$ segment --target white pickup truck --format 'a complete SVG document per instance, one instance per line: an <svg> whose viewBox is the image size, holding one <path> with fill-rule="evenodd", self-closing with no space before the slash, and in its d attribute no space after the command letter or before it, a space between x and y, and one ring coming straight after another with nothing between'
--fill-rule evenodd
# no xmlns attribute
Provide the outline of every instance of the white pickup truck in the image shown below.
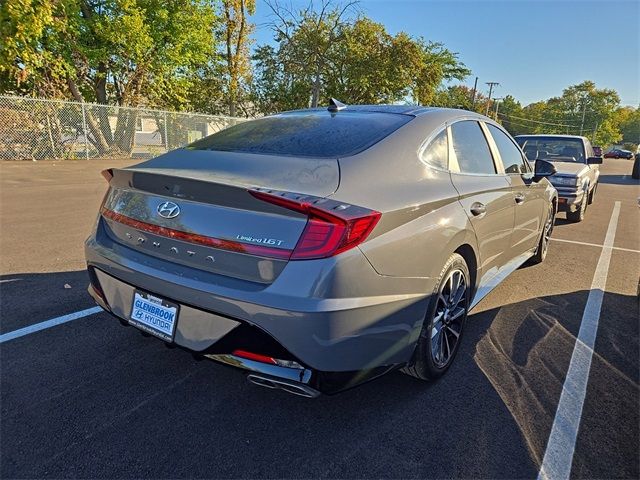
<svg viewBox="0 0 640 480"><path fill-rule="evenodd" d="M536 134L538 135L522 135L514 137L530 162L540 159L552 162L556 168L557 173L548 178L552 185L557 189L559 198L558 211L565 211L569 221L578 222L583 221L588 206L594 199L600 174L598 165L602 163L602 157L595 156L592 145L588 138L581 136Z"/></svg>

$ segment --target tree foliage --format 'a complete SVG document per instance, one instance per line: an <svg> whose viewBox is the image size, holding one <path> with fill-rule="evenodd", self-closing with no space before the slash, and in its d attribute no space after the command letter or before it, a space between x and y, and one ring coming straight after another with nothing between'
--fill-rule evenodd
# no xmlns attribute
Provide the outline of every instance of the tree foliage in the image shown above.
<svg viewBox="0 0 640 480"><path fill-rule="evenodd" d="M254 85L254 98L261 111L270 112L326 103L331 96L347 103L387 103L408 100L423 104L431 101L443 80L465 78L470 72L459 60L456 54L448 50L440 43L428 42L421 38L414 38L402 32L394 36L388 33L384 26L363 16L354 19L350 17L352 3L338 4L326 0L315 10L312 3L304 10L293 13L276 3L270 4L277 20L273 24L276 45L259 46L254 56L256 71Z"/></svg>
<svg viewBox="0 0 640 480"><path fill-rule="evenodd" d="M248 116L326 104L331 96L349 104L409 102L484 112L488 109L512 134L537 133L583 134L604 147L615 143L636 144L640 142L640 108L621 107L617 93L588 81L566 87L560 96L524 106L509 94L497 102L463 85L453 85L451 81L464 79L470 72L455 53L436 43L400 32L395 35L361 13L357 0L308 0L305 7L294 11L279 0L264 0L272 14L273 43L250 50L253 28L249 17L255 12L256 0L2 0L0 10L0 92L51 98L63 98L128 107L144 106ZM136 112L120 109L115 127L106 113L101 116L88 113L86 120L94 146L101 154L131 149Z"/></svg>
<svg viewBox="0 0 640 480"><path fill-rule="evenodd" d="M570 86L565 89L560 97L554 97L547 100L534 103L521 108L514 104L510 109L505 100L500 109L499 119L508 130L513 134L535 133L584 135L590 138L594 144L605 146L613 144L621 140L622 136L619 129L620 123L618 111L620 102L618 94L612 89L598 89L593 81L586 81L579 84Z"/></svg>
<svg viewBox="0 0 640 480"><path fill-rule="evenodd" d="M249 23L247 16L255 13L255 0L223 0L224 24L224 41L227 79L226 84L226 96L229 108L228 114L235 117L237 105L241 98L246 96L247 87L251 79L250 73L251 69L249 57L249 36L253 30L253 25Z"/></svg>
<svg viewBox="0 0 640 480"><path fill-rule="evenodd" d="M615 114L615 120L622 136L622 140L625 144L638 145L640 144L640 104L637 108L625 107L618 109Z"/></svg>
<svg viewBox="0 0 640 480"><path fill-rule="evenodd" d="M212 32L218 20L212 4L202 0L63 0L53 2L43 2L36 0L4 0L1 9L0 33L4 41L0 49L0 79L4 90L57 97L70 97L77 101L86 101L125 106L147 105L180 108L188 104L187 95L195 77L192 73L210 58L214 50ZM136 114L122 109L119 113L115 132L112 132L107 115L97 118L89 113L87 120L94 146L101 153L131 150Z"/></svg>
<svg viewBox="0 0 640 480"><path fill-rule="evenodd" d="M0 71L5 91L12 87L17 92L47 93L54 96L70 96L78 100L94 101L132 107L141 103L179 106L186 102L185 93L193 69L205 63L213 55L212 31L218 20L212 5L207 2L196 0L62 0L54 2L43 2L36 0L6 0L2 3L0 29L3 40L0 49Z"/></svg>

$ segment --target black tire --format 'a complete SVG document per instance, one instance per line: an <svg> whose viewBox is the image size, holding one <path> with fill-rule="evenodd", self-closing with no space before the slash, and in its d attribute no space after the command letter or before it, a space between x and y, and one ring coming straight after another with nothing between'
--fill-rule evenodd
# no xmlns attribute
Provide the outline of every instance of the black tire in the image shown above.
<svg viewBox="0 0 640 480"><path fill-rule="evenodd" d="M640 154L636 154L635 157L634 163L632 169L632 178L635 179L640 179Z"/></svg>
<svg viewBox="0 0 640 480"><path fill-rule="evenodd" d="M580 222L584 220L588 204L589 204L588 198L588 194L586 192L583 196L583 199L577 211L573 212L567 212L566 216L568 221L575 223Z"/></svg>
<svg viewBox="0 0 640 480"><path fill-rule="evenodd" d="M469 271L466 263L461 255L453 254L447 261L440 274L430 301L413 357L409 363L401 370L405 373L421 380L435 380L444 374L453 362L459 348L470 303L471 288ZM460 291L457 287L451 291L456 279L463 279L464 290ZM450 344L455 340L453 348Z"/></svg>
<svg viewBox="0 0 640 480"><path fill-rule="evenodd" d="M555 210L553 205L550 205L547 218L546 218L536 252L528 262L532 265L542 263L545 259L547 254L549 242L553 229L555 221Z"/></svg>
<svg viewBox="0 0 640 480"><path fill-rule="evenodd" d="M593 203L597 188L598 184L596 183L591 190L591 191L588 198L588 204L590 205Z"/></svg>

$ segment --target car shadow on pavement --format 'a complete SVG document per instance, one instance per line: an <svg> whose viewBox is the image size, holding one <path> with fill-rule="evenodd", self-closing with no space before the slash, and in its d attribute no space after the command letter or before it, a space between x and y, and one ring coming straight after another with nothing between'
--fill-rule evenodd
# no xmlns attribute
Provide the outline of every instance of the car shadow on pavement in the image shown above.
<svg viewBox="0 0 640 480"><path fill-rule="evenodd" d="M640 180L634 179L631 176L631 172L632 166L630 163L629 168L629 173L624 175L601 174L599 177L598 182L602 184L625 185L636 186L640 185Z"/></svg>
<svg viewBox="0 0 640 480"><path fill-rule="evenodd" d="M459 355L449 372L437 382L425 383L396 372L337 395L310 400L250 385L241 371L208 361L197 361L182 349L165 349L160 341L143 336L102 313L2 344L2 375L1 382L2 418L0 434L15 441L1 443L1 477L78 477L337 478L423 478L428 477L519 478L537 475L588 293L580 292L536 298L488 310L470 314ZM574 467L584 477L638 477L638 351L637 298L606 292ZM39 321L92 306L84 289L85 272L2 276L2 301L10 315ZM42 318L37 292L51 298L62 294L67 309ZM72 289L58 288L66 282Z"/></svg>
<svg viewBox="0 0 640 480"><path fill-rule="evenodd" d="M570 221L565 218L560 217L556 216L554 224L554 226L562 226L569 225L573 225L577 222L574 222Z"/></svg>
<svg viewBox="0 0 640 480"><path fill-rule="evenodd" d="M498 393L517 425L535 463L540 466L578 331L589 291L580 291L569 294L549 296L504 306L475 316L481 323L485 314L490 324L475 342L474 360ZM639 369L637 359L639 354L637 313L638 297L605 293L585 405L574 460L573 476L595 478L636 478L640 469L637 456L638 440Z"/></svg>

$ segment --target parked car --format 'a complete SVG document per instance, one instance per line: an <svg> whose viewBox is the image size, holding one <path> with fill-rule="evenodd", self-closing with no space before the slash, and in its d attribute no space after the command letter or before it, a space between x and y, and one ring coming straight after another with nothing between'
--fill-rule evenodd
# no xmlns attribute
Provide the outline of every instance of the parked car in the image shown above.
<svg viewBox="0 0 640 480"><path fill-rule="evenodd" d="M604 158L610 158L621 159L619 158L628 159L632 159L634 156L632 152L627 150L621 149L613 149L608 152L604 154Z"/></svg>
<svg viewBox="0 0 640 480"><path fill-rule="evenodd" d="M594 156L600 157L603 155L602 148L603 147L597 146L593 146L592 149L593 147Z"/></svg>
<svg viewBox="0 0 640 480"><path fill-rule="evenodd" d="M565 211L569 221L579 222L584 219L587 208L594 200L600 174L598 165L602 163L602 158L595 156L590 142L586 137L565 135L522 135L515 137L528 159L532 161L542 159L553 163L557 172L548 179L558 189L559 199L559 211Z"/></svg>
<svg viewBox="0 0 640 480"><path fill-rule="evenodd" d="M484 116L465 111L407 106L346 106L334 101L328 109L300 110L240 123L187 146L134 166L104 171L109 184L95 227L85 245L92 298L125 324L214 360L246 370L252 383L309 397L337 392L396 369L423 380L434 379L444 374L457 354L468 311L524 261L543 262L554 222L558 193L545 178L555 172L553 164L538 160L533 171L512 137L498 124Z"/></svg>

